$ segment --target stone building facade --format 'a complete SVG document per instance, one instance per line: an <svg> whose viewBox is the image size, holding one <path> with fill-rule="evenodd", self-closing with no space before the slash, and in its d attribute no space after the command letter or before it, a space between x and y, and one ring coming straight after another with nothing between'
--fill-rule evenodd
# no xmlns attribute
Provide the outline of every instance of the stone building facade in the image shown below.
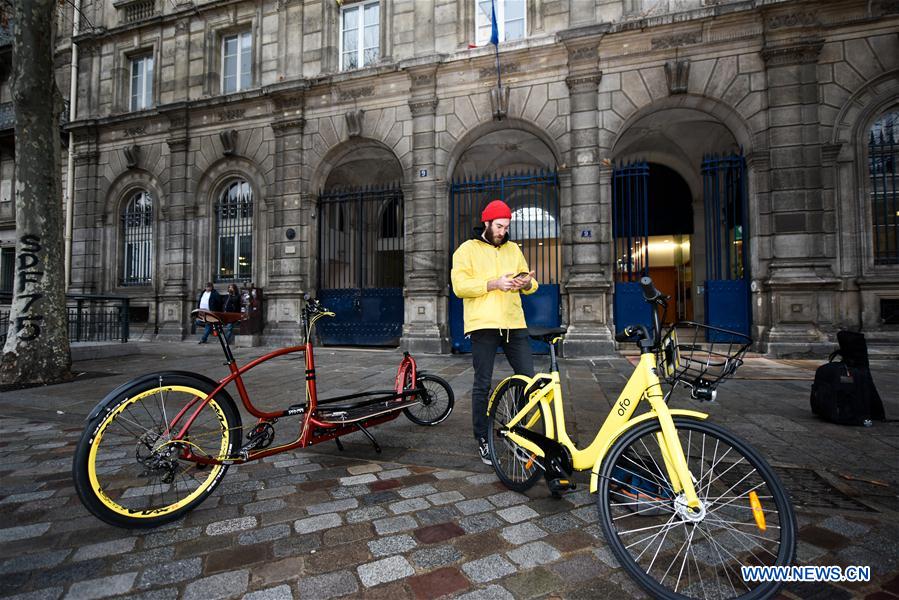
<svg viewBox="0 0 899 600"><path fill-rule="evenodd" d="M389 187L401 198L398 229L378 207L371 228L380 232L370 246L353 246L360 260L401 261L401 344L416 351L448 352L453 340L449 270L457 225L466 226L477 206L459 221L454 183L535 171L554 174L555 204L546 212L558 231L538 244L554 251L560 320L570 328L565 343L569 356L602 354L614 350L613 331L623 325L615 297L636 252L668 269L680 316L708 321L712 256L725 251L737 279L744 280L748 330L760 351L783 356L827 351L838 328L855 328L886 349L899 347L899 266L893 125L899 108L899 4L894 0L867 1L679 0L500 0L501 38L496 55L477 0L261 0L81 0L82 33L59 42L60 82L70 75L72 41L78 46L76 117L66 128L74 138L75 208L70 292L128 295L136 307L145 307L146 335L179 340L187 337L197 290L208 280L253 282L266 292L264 342L295 340L303 292L317 293L331 268L355 259L324 257L329 244L351 236L359 221L325 203L332 190ZM615 203L634 200L615 183L634 164L648 165L649 224L636 244L625 242ZM739 159L738 217L722 213L724 237L713 244L708 162L710 156ZM666 260L652 254L675 247Z"/></svg>

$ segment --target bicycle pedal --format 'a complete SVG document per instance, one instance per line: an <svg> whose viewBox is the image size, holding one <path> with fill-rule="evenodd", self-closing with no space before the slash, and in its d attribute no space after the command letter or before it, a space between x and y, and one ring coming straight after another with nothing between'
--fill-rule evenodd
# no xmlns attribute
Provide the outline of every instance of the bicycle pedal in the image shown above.
<svg viewBox="0 0 899 600"><path fill-rule="evenodd" d="M576 483L568 479L559 478L548 481L548 485L550 490L553 495L559 495L570 492L575 491L577 487Z"/></svg>

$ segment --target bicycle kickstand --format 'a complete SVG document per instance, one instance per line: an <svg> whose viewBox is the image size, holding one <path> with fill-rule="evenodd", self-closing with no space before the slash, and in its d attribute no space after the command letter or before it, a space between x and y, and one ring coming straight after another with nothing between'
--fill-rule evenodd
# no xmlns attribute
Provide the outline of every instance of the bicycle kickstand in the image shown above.
<svg viewBox="0 0 899 600"><path fill-rule="evenodd" d="M381 448L372 434L360 424L357 424L358 429L370 440L374 447L376 451L376 453L381 454Z"/></svg>
<svg viewBox="0 0 899 600"><path fill-rule="evenodd" d="M339 451L344 451L344 447L342 443L338 437L334 438L334 439L337 445Z"/></svg>

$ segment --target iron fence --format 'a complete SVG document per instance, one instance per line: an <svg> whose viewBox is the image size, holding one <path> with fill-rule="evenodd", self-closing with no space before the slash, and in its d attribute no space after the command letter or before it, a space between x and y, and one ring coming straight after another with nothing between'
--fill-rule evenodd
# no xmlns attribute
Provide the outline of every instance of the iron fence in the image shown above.
<svg viewBox="0 0 899 600"><path fill-rule="evenodd" d="M93 295L66 295L69 342L85 342L118 341L125 343L129 338L129 299L125 297ZM9 318L11 299L11 294L2 294L0 298L0 345L5 343L9 326Z"/></svg>

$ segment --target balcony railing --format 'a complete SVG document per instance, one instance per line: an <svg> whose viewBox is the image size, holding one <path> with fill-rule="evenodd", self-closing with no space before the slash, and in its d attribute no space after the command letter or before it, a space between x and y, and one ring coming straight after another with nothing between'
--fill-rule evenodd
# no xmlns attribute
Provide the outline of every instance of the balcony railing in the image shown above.
<svg viewBox="0 0 899 600"><path fill-rule="evenodd" d="M134 0L130 1L123 1L115 2L114 6L119 10L120 20L121 23L132 23L153 17L157 14L156 5L156 0Z"/></svg>

